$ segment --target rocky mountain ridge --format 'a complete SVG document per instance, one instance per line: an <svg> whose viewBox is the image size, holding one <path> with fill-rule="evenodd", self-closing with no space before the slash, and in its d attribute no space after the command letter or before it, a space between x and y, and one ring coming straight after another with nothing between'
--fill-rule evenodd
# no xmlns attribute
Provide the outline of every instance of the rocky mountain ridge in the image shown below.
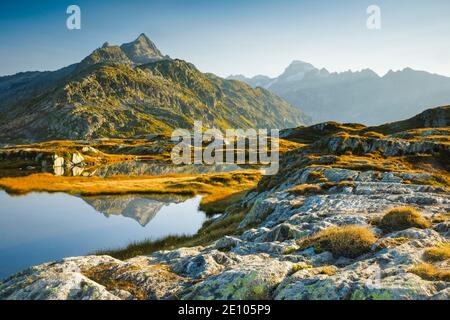
<svg viewBox="0 0 450 320"><path fill-rule="evenodd" d="M232 76L228 78L243 81L254 87L262 87L275 93L303 111L312 116L314 122L322 122L331 119L341 122L355 122L367 125L377 125L398 119L410 117L428 108L438 105L446 105L450 103L450 78L408 68L398 71L389 71L385 76L380 76L370 69L366 69L359 71L331 72L324 68L320 69L308 63L301 61L293 61L280 76L273 78L260 75L250 78L240 75Z"/></svg>
<svg viewBox="0 0 450 320"><path fill-rule="evenodd" d="M308 118L273 93L261 88L254 89L240 82L225 80L211 74L202 73L193 65L184 61L163 56L154 44L144 35L140 35L135 41L119 46L105 45L97 49L79 63L53 72L30 72L0 78L0 142L11 143L60 139L91 139L105 137L129 137L154 133L168 132L176 128L191 128L195 120L202 121L206 127L229 128L280 128L293 127L307 122Z"/></svg>

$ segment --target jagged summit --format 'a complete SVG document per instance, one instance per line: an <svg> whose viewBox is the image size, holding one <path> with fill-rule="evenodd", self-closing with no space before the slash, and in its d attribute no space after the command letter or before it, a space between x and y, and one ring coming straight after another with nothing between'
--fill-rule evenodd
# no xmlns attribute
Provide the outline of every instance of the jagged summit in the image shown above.
<svg viewBox="0 0 450 320"><path fill-rule="evenodd" d="M106 42L81 61L78 68L83 69L88 66L100 63L112 63L132 65L140 65L165 59L167 59L167 56L163 56L159 49L156 46L143 32L134 41L120 45L112 45L108 42Z"/></svg>
<svg viewBox="0 0 450 320"><path fill-rule="evenodd" d="M286 70L293 69L314 69L315 67L310 63L300 60L293 60L288 66L286 69Z"/></svg>
<svg viewBox="0 0 450 320"><path fill-rule="evenodd" d="M132 61L137 64L142 64L149 63L154 61L163 59L164 57L160 51L152 41L143 33L141 33L136 40L128 43L122 44L120 47L128 57Z"/></svg>
<svg viewBox="0 0 450 320"><path fill-rule="evenodd" d="M132 65L133 63L123 51L119 46L112 46L107 43L106 42L103 46L95 50L89 55L80 62L78 66L78 70L84 69L89 66L101 63L116 63L121 64Z"/></svg>
<svg viewBox="0 0 450 320"><path fill-rule="evenodd" d="M312 64L308 63L298 60L294 60L285 70L280 76L279 79L282 80L292 81L296 80L300 80L309 72L314 70L318 70Z"/></svg>
<svg viewBox="0 0 450 320"><path fill-rule="evenodd" d="M337 72L316 68L312 64L298 60L293 60L280 76L273 78L248 78L240 76L234 76L229 78L243 81L253 87L262 87L273 92L311 116L313 121L317 123L331 120L345 123L350 122L363 123L367 125L378 125L404 118L408 118L432 106L441 105L447 105L450 101L450 77L418 70L408 67L401 70L392 70L381 76L371 69L349 70L342 72Z"/></svg>

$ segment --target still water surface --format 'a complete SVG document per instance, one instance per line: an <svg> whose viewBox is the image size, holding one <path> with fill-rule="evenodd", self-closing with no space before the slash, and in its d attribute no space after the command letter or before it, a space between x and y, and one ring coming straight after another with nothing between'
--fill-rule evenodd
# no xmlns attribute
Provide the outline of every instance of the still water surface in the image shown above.
<svg viewBox="0 0 450 320"><path fill-rule="evenodd" d="M110 196L90 198L82 198L64 194L35 193L24 196L11 196L0 190L0 279L8 276L29 266L70 256L86 255L100 249L122 247L132 242L148 239L156 239L170 235L193 234L200 228L203 222L207 219L204 213L198 210L200 197L189 199L173 197L169 198L156 198L141 196Z"/></svg>

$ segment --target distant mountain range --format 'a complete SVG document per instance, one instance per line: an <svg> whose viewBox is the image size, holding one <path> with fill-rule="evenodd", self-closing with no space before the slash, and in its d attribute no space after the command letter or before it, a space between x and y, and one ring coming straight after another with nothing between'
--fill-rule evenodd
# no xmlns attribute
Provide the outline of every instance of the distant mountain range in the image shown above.
<svg viewBox="0 0 450 320"><path fill-rule="evenodd" d="M168 132L175 128L192 128L194 120L201 120L205 126L221 128L284 128L293 127L307 123L309 118L273 93L263 88L253 88L241 82L223 79L212 74L202 73L193 65L184 61L164 56L150 39L142 33L135 41L118 46L113 46L106 43L80 62L53 72L25 72L10 76L0 77L0 141L8 143L57 139L87 139L103 137L131 137L144 134Z"/></svg>
<svg viewBox="0 0 450 320"><path fill-rule="evenodd" d="M327 121L350 122L362 123L368 125L375 125L407 118L435 105L448 105L450 101L450 78L422 71L418 71L408 68L398 72L391 71L381 77L371 70L367 69L357 72L350 71L339 73L332 73L325 69L319 69L308 63L300 61L293 61L279 77L273 78L261 75L250 78L241 75L231 76L227 78L243 81L255 88L260 87L270 90L311 116L314 123Z"/></svg>

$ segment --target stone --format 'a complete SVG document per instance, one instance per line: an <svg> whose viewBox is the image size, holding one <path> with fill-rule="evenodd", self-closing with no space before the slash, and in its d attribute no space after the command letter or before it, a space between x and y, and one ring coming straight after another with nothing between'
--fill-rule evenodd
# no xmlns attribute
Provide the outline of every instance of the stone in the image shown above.
<svg viewBox="0 0 450 320"><path fill-rule="evenodd" d="M241 243L242 243L242 240L239 239L231 236L226 236L220 239L215 243L215 247L217 250L221 250L228 251L235 247Z"/></svg>
<svg viewBox="0 0 450 320"><path fill-rule="evenodd" d="M53 157L53 167L64 167L65 160L63 159L65 158L59 157L59 156L55 154Z"/></svg>
<svg viewBox="0 0 450 320"><path fill-rule="evenodd" d="M100 151L90 146L87 146L83 147L81 151L84 153L89 153L96 154L100 153L98 152Z"/></svg>
<svg viewBox="0 0 450 320"><path fill-rule="evenodd" d="M67 258L59 261L30 268L1 282L0 283L0 299L6 299L73 300L106 300L129 299L172 299L189 283L184 279L174 274L162 265L149 265L150 260L145 257L130 259L127 263L107 256L87 256L81 257ZM95 281L97 276L101 279L106 279L110 283L104 285Z"/></svg>
<svg viewBox="0 0 450 320"><path fill-rule="evenodd" d="M64 167L56 166L58 167L53 167L55 177L56 176L63 176L65 174L65 170Z"/></svg>
<svg viewBox="0 0 450 320"><path fill-rule="evenodd" d="M273 208L272 208L270 200L267 200L263 201L257 200L251 209L239 226L240 228L244 228L251 224L255 224L262 221L273 212Z"/></svg>
<svg viewBox="0 0 450 320"><path fill-rule="evenodd" d="M298 230L297 231L296 227L287 223L283 223L278 225L268 232L258 238L257 241L268 242L272 242L276 241L281 242L291 239L297 239L302 237L302 233Z"/></svg>
<svg viewBox="0 0 450 320"><path fill-rule="evenodd" d="M76 166L72 167L72 176L81 176L83 174L84 170L84 168Z"/></svg>
<svg viewBox="0 0 450 320"><path fill-rule="evenodd" d="M357 177L358 177L359 172L358 171L343 169L334 168L332 169L325 169L323 173L325 177L329 181L333 182L348 181L353 180Z"/></svg>
<svg viewBox="0 0 450 320"><path fill-rule="evenodd" d="M207 300L213 299L226 300L248 300L267 299L271 297L271 292L279 284L292 268L292 263L269 258L265 256L257 255L246 256L245 260L240 263L237 268L228 269L218 275L213 276L208 278L204 281L192 287L189 293L183 296L182 299Z"/></svg>
<svg viewBox="0 0 450 320"><path fill-rule="evenodd" d="M85 160L83 156L79 153L74 153L72 156L72 161L71 159L72 164L77 165L82 164L84 161Z"/></svg>

